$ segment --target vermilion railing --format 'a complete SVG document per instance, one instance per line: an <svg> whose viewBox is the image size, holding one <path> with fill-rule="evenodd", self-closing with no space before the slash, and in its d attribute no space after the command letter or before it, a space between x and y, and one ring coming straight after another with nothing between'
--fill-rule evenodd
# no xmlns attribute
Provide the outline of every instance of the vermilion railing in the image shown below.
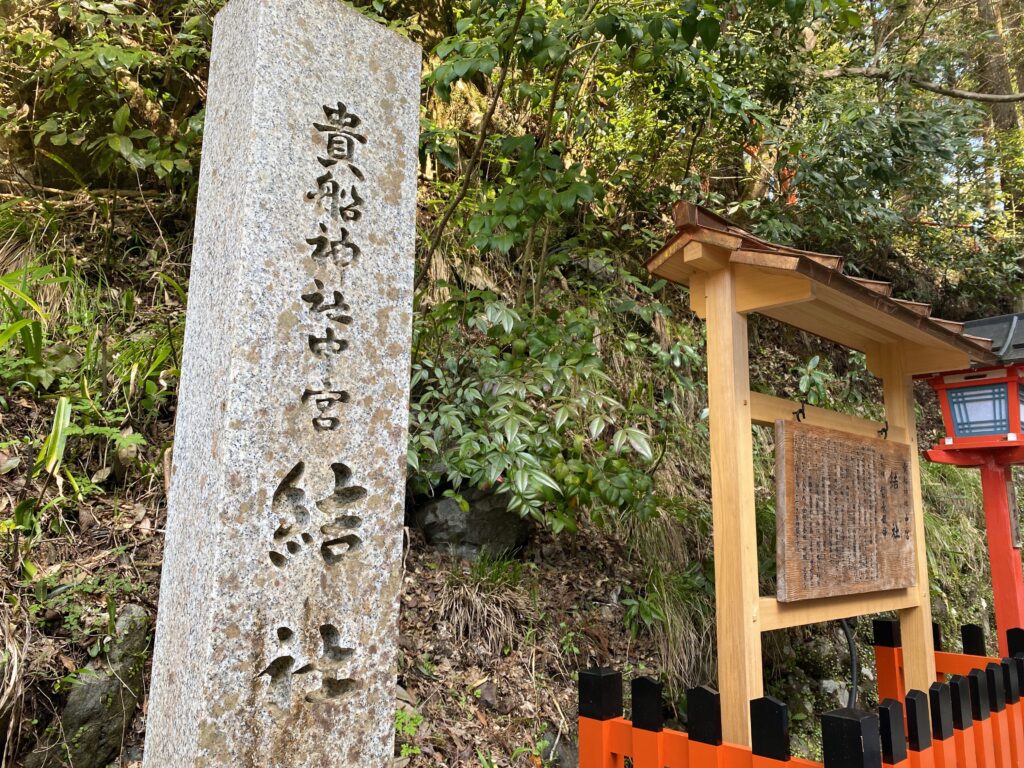
<svg viewBox="0 0 1024 768"><path fill-rule="evenodd" d="M752 745L747 747L723 743L718 692L706 687L689 690L687 732L664 728L661 684L647 677L632 680L632 721L623 717L622 674L606 668L581 671L579 681L579 722L580 768L623 768L628 760L634 768L767 768L774 765L795 768L879 768L884 765L905 768L1024 768L1024 701L1021 696L1024 673L1024 630L1010 630L1008 644L1015 657L1000 659L986 656L980 628L969 625L962 632L965 653L935 652L939 679L927 691L902 691L902 656L897 622L881 620L874 623L878 688L881 701L877 713L851 709L839 709L822 716L823 764L791 757L787 705L769 696L750 702ZM936 632L936 647L941 649L941 639Z"/></svg>

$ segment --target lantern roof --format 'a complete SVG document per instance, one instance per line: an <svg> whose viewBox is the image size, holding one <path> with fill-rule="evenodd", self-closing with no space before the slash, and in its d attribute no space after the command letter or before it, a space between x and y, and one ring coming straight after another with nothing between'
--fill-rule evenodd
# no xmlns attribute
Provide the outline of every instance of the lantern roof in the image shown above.
<svg viewBox="0 0 1024 768"><path fill-rule="evenodd" d="M702 282L706 273L729 267L741 278L736 290L745 292L737 306L756 312L851 348L870 354L887 345L903 346L913 373L927 373L999 362L986 329L968 332L965 324L932 317L930 305L896 298L890 283L844 275L842 257L797 249L763 240L703 207L686 201L677 203L672 211L676 232L646 264L652 274L691 288L691 304L698 315L702 315Z"/></svg>
<svg viewBox="0 0 1024 768"><path fill-rule="evenodd" d="M964 331L979 336L991 338L993 342L993 350L1001 362L1009 363L1024 362L1024 313L1018 313L991 317L968 321L964 323Z"/></svg>

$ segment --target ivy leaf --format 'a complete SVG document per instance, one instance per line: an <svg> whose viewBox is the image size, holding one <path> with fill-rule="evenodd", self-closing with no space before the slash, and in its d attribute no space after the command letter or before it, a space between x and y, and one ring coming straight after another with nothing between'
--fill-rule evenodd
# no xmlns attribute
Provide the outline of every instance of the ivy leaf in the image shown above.
<svg viewBox="0 0 1024 768"><path fill-rule="evenodd" d="M555 429L558 430L566 423L570 416L569 408L562 406L557 412L555 418Z"/></svg>
<svg viewBox="0 0 1024 768"><path fill-rule="evenodd" d="M597 28L605 38L611 39L615 35L619 28L619 19L613 15L605 15L597 20L595 24Z"/></svg>
<svg viewBox="0 0 1024 768"><path fill-rule="evenodd" d="M114 134L108 134L107 141L109 147L123 156L127 158L133 151L133 144L130 138L126 136L122 136Z"/></svg>
<svg viewBox="0 0 1024 768"><path fill-rule="evenodd" d="M649 461L653 458L652 451L646 435L635 429L625 430L630 444L633 449L644 458Z"/></svg>
<svg viewBox="0 0 1024 768"><path fill-rule="evenodd" d="M697 31L704 45L707 50L714 50L720 36L721 30L720 22L712 17L703 17L697 23Z"/></svg>
<svg viewBox="0 0 1024 768"><path fill-rule="evenodd" d="M612 442L612 448L614 452L619 453L624 446L627 439L626 430L619 430L614 436Z"/></svg>
<svg viewBox="0 0 1024 768"><path fill-rule="evenodd" d="M544 472L536 470L532 474L533 478L542 485L552 489L557 493L561 494L561 490L556 481Z"/></svg>
<svg viewBox="0 0 1024 768"><path fill-rule="evenodd" d="M792 22L796 23L803 14L806 6L806 0L785 0L784 7Z"/></svg>
<svg viewBox="0 0 1024 768"><path fill-rule="evenodd" d="M115 132L119 134L124 134L130 117L130 110L128 104L122 104L115 113L113 119L113 127Z"/></svg>
<svg viewBox="0 0 1024 768"><path fill-rule="evenodd" d="M688 45L692 45L697 33L698 25L697 16L692 14L682 19L680 23L680 34L684 42Z"/></svg>

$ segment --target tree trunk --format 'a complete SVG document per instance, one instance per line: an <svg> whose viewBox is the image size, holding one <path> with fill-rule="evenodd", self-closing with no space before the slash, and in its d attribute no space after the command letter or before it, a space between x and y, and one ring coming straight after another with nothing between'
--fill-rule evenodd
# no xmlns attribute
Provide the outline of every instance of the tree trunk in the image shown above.
<svg viewBox="0 0 1024 768"><path fill-rule="evenodd" d="M1024 87L1024 3L1020 0L1002 0L1000 4L1001 17L1006 35L1007 51L1011 70L1015 80L1015 92L1020 92Z"/></svg>
<svg viewBox="0 0 1024 768"><path fill-rule="evenodd" d="M977 0L978 14L982 32L987 38L979 54L982 91L990 93L1010 93L1014 92L999 9L993 0ZM1005 131L1017 129L1019 125L1015 104L1010 103L993 103L991 107L993 122L998 130Z"/></svg>
<svg viewBox="0 0 1024 768"><path fill-rule="evenodd" d="M1014 89L1000 11L997 0L976 0L981 32L985 38L979 53L979 70L981 90L991 93L1012 93ZM1008 134L1017 131L1020 126L1016 105L1011 103L991 103L990 108L994 128L993 137L1000 169L1000 184L1006 208L1018 215L1018 210L1023 214L1024 192L1019 174L1013 170L1013 157Z"/></svg>

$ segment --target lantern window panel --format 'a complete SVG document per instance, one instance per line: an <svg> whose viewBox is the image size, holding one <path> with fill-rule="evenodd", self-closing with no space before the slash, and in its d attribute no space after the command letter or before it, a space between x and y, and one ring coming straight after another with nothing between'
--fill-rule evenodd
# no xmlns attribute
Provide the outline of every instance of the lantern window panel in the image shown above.
<svg viewBox="0 0 1024 768"><path fill-rule="evenodd" d="M1009 432L1009 411L1008 384L999 384L962 387L947 390L956 436L965 437L1005 434Z"/></svg>

